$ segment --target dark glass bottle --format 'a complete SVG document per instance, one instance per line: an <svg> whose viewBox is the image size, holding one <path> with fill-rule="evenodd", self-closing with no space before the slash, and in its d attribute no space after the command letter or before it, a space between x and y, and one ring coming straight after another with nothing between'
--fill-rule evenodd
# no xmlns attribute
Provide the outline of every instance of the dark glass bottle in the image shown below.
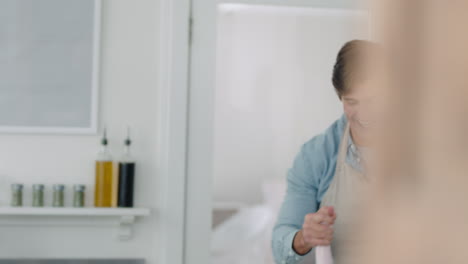
<svg viewBox="0 0 468 264"><path fill-rule="evenodd" d="M131 142L129 128L127 132L128 133L127 138L124 142L124 154L119 161L118 168L119 175L118 186L118 207L134 207L134 194L135 172L135 161L131 155L130 150Z"/></svg>

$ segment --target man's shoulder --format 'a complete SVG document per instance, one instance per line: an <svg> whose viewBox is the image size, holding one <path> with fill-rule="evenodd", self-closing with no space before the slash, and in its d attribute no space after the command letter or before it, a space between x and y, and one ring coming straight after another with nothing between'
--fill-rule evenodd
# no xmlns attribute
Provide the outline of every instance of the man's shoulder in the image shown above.
<svg viewBox="0 0 468 264"><path fill-rule="evenodd" d="M345 115L342 115L339 119L332 123L324 132L320 134L315 136L304 144L303 149L306 155L308 154L314 156L318 154L332 155L337 153L347 122Z"/></svg>

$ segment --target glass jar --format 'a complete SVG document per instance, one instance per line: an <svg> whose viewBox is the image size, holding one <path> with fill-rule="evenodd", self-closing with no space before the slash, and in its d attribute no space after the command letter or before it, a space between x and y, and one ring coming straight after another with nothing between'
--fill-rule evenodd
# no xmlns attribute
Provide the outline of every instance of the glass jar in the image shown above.
<svg viewBox="0 0 468 264"><path fill-rule="evenodd" d="M64 194L65 186L61 184L55 184L53 187L53 207L64 207Z"/></svg>
<svg viewBox="0 0 468 264"><path fill-rule="evenodd" d="M73 206L76 207L84 207L85 199L85 190L86 186L77 184L78 185L74 185L74 195Z"/></svg>
<svg viewBox="0 0 468 264"><path fill-rule="evenodd" d="M32 206L35 207L43 207L44 205L44 185L42 184L34 184L33 187L33 202Z"/></svg>
<svg viewBox="0 0 468 264"><path fill-rule="evenodd" d="M23 184L12 184L11 187L12 196L11 197L11 206L14 207L21 207L23 204Z"/></svg>

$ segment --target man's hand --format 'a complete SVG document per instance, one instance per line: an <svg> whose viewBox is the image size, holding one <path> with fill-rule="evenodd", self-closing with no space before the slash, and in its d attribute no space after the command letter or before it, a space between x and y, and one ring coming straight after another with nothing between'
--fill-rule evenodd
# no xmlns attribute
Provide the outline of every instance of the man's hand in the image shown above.
<svg viewBox="0 0 468 264"><path fill-rule="evenodd" d="M305 216L304 223L302 228L296 235L293 242L293 248L298 254L303 255L310 251L313 248L317 246L325 246L330 245L333 238L333 225L336 219L336 215L333 207L323 207L315 213L308 214Z"/></svg>

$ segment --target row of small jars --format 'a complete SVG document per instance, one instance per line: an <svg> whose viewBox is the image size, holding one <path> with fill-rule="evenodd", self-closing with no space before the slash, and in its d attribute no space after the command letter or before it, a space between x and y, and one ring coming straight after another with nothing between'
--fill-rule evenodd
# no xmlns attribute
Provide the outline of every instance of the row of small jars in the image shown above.
<svg viewBox="0 0 468 264"><path fill-rule="evenodd" d="M19 207L23 206L23 194L24 184L12 184L11 187L12 194L11 201L11 207ZM53 198L52 207L64 207L65 198L65 185L59 184L55 184L53 187ZM44 194L45 186L42 184L33 184L33 196L32 207L44 207ZM80 185L78 184L73 186L74 193L73 198L73 207L84 207L85 195L85 185Z"/></svg>

